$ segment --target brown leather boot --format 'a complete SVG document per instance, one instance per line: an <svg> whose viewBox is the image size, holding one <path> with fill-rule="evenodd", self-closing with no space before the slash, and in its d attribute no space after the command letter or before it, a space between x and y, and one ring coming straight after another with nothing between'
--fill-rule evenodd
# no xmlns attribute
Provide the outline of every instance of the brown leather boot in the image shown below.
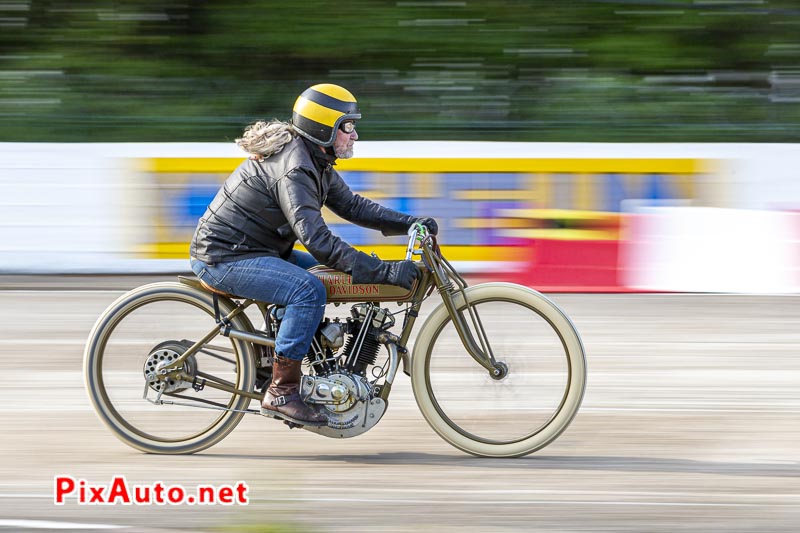
<svg viewBox="0 0 800 533"><path fill-rule="evenodd" d="M300 381L302 376L302 361L276 356L273 363L273 373L272 382L265 395L262 405L261 413L268 415L274 413L280 414L279 418L301 425L318 426L325 426L328 420L326 416L312 407L304 403L300 397L299 392Z"/></svg>

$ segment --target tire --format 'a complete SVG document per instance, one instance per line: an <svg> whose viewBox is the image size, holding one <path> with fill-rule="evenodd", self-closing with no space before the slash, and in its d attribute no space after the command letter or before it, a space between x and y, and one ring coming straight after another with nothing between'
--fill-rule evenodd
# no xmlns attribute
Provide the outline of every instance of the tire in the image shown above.
<svg viewBox="0 0 800 533"><path fill-rule="evenodd" d="M495 379L467 353L443 304L437 307L422 326L413 350L412 367L412 386L417 403L425 419L442 438L460 450L481 457L520 457L542 448L557 438L567 427L579 409L585 389L586 367L584 351L579 335L568 317L553 303L537 291L509 283L488 283L467 288L466 295L478 313L496 360L505 364L509 372L501 379ZM456 306L470 323L463 296L456 297Z"/></svg>
<svg viewBox="0 0 800 533"><path fill-rule="evenodd" d="M152 401L159 392L152 387L146 387L145 371L166 358L177 357L190 345L210 332L215 325L212 298L209 293L175 282L164 282L142 286L123 295L110 305L97 321L88 338L84 356L84 375L86 388L94 408L102 421L125 443L144 452L162 454L188 454L203 450L217 443L236 427L244 413L204 408L209 400L236 410L246 409L251 401L248 397L223 392L208 386L197 392L190 382L172 383L161 399L190 405L154 405L143 398L144 390ZM254 357L251 344L219 336L206 345L207 349L188 358L184 368L216 376L247 392L253 392L255 374ZM232 320L234 328L253 332L249 319L243 313ZM225 298L218 298L221 312L227 314L233 309L233 303ZM167 392L182 395L187 399L172 397Z"/></svg>

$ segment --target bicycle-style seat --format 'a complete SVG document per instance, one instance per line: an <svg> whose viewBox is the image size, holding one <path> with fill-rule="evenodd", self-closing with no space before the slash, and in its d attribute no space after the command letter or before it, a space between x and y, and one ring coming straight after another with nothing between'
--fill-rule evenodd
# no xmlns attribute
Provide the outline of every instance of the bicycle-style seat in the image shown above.
<svg viewBox="0 0 800 533"><path fill-rule="evenodd" d="M178 278L181 283L216 294L229 298L243 298L243 297L215 288L205 282L196 276L185 276L179 275Z"/></svg>

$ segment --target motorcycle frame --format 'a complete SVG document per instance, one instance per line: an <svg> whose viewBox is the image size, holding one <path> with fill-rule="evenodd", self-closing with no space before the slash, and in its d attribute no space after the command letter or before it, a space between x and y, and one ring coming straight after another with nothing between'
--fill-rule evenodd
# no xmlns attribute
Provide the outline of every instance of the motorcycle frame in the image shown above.
<svg viewBox="0 0 800 533"><path fill-rule="evenodd" d="M466 293L467 283L440 253L435 236L426 234L425 229L418 224L409 230L409 243L406 258L411 259L412 255L421 255L423 261L417 263L422 275L410 298L403 303L409 304L400 336L389 334L379 335L379 341L387 346L390 358L389 367L379 388L378 396L385 401L388 397L401 360L405 374L410 375L410 356L406 348L423 302L435 287L439 293L462 343L469 354L476 362L487 370L492 378L500 379L506 375L505 365L496 362L479 316L469 301ZM275 338L253 331L245 331L232 328L231 320L255 303L263 315L267 304L251 299L236 301L212 292L213 301L217 325L202 338L191 346L168 367L163 368L159 371L163 378L195 383L198 377L185 374L182 368L185 361L219 335L241 340L255 344L275 348ZM238 389L231 385L201 378L200 386L207 386L230 393L261 401L265 394ZM225 317L220 314L219 298L225 298L233 309ZM202 290L198 280L182 277L181 281ZM419 250L412 250L416 241L420 242ZM469 318L464 316L465 310Z"/></svg>

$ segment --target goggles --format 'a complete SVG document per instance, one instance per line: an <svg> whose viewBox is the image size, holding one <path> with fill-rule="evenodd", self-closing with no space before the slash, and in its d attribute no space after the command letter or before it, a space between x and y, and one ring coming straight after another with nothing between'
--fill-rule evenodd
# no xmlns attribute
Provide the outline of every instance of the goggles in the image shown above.
<svg viewBox="0 0 800 533"><path fill-rule="evenodd" d="M356 129L355 122L353 121L345 121L341 123L340 122L339 128L341 131L347 134L351 134Z"/></svg>

